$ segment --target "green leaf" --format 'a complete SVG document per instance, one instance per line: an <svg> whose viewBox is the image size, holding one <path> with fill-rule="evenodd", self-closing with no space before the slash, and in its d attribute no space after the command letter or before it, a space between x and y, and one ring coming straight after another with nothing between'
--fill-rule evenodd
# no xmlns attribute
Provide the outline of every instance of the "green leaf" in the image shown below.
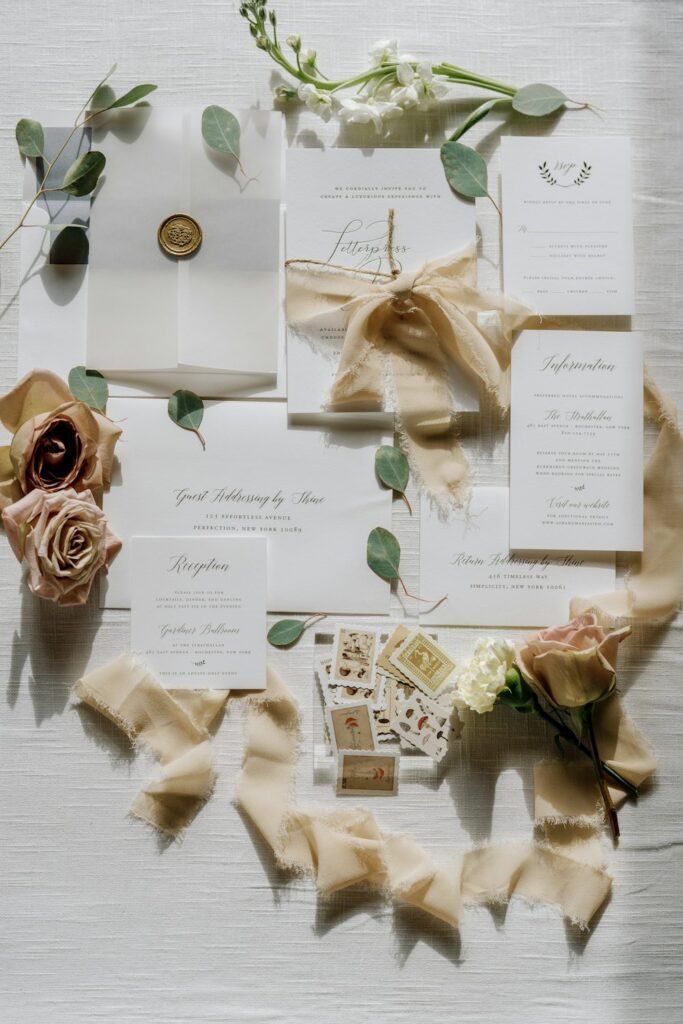
<svg viewBox="0 0 683 1024"><path fill-rule="evenodd" d="M400 546L394 535L389 531L381 527L376 527L370 532L367 542L367 564L381 578L390 581L399 578L400 552Z"/></svg>
<svg viewBox="0 0 683 1024"><path fill-rule="evenodd" d="M386 444L377 449L375 459L375 469L378 477L384 485L403 495L409 479L409 465L405 454L398 448Z"/></svg>
<svg viewBox="0 0 683 1024"><path fill-rule="evenodd" d="M239 122L233 114L220 106L212 105L204 109L202 116L202 136L209 147L219 152L229 154L235 157L240 167L239 156L240 127Z"/></svg>
<svg viewBox="0 0 683 1024"><path fill-rule="evenodd" d="M20 152L24 155L31 158L42 157L44 148L44 134L42 126L38 121L26 118L22 118L17 123L15 131L15 136Z"/></svg>
<svg viewBox="0 0 683 1024"><path fill-rule="evenodd" d="M60 230L50 245L50 263L57 265L84 265L88 263L89 247L89 241L87 233L87 225L71 224L64 226L55 225L45 226L49 230L56 228Z"/></svg>
<svg viewBox="0 0 683 1024"><path fill-rule="evenodd" d="M110 107L116 99L116 95L113 89L110 85L103 83L97 87L89 102L90 109L94 111L101 111Z"/></svg>
<svg viewBox="0 0 683 1024"><path fill-rule="evenodd" d="M496 104L506 101L504 97L496 97L485 102L468 116L450 137L449 141L457 141L468 131L488 114Z"/></svg>
<svg viewBox="0 0 683 1024"><path fill-rule="evenodd" d="M448 183L455 192L470 198L488 196L487 169L485 162L479 153L459 142L448 141L441 146L441 158Z"/></svg>
<svg viewBox="0 0 683 1024"><path fill-rule="evenodd" d="M306 620L287 619L283 619L273 625L267 635L268 642L277 647L284 647L289 646L297 641L305 630Z"/></svg>
<svg viewBox="0 0 683 1024"><path fill-rule="evenodd" d="M181 389L175 392L170 396L168 404L168 412L170 419L183 429L196 433L204 449L205 441L199 429L203 419L204 407L202 399L192 391Z"/></svg>
<svg viewBox="0 0 683 1024"><path fill-rule="evenodd" d="M61 189L71 195L76 196L85 196L93 191L102 172L106 162L104 155L98 151L90 151L81 155L69 168L65 174Z"/></svg>
<svg viewBox="0 0 683 1024"><path fill-rule="evenodd" d="M88 369L84 366L75 366L68 374L68 387L76 399L86 404L91 408L101 413L105 413L109 392L108 385L103 375L96 370Z"/></svg>
<svg viewBox="0 0 683 1024"><path fill-rule="evenodd" d="M512 100L512 106L515 111L530 116L540 117L550 114L562 107L568 98L560 91L554 87L539 83L526 86L518 90Z"/></svg>
<svg viewBox="0 0 683 1024"><path fill-rule="evenodd" d="M127 106L136 103L157 89L156 84L141 84L136 86L110 104L104 109L112 109Z"/></svg>

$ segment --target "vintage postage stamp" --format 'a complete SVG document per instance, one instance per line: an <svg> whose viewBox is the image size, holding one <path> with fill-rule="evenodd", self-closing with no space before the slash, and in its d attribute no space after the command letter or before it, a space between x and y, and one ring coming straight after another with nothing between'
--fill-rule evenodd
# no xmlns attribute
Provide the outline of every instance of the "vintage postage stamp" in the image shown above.
<svg viewBox="0 0 683 1024"><path fill-rule="evenodd" d="M436 697L447 687L453 676L456 668L455 662L434 640L421 630L417 629L410 633L389 657L390 662L416 686L428 696Z"/></svg>
<svg viewBox="0 0 683 1024"><path fill-rule="evenodd" d="M364 752L341 751L338 756L337 795L342 796L395 796L398 789L399 754L380 751Z"/></svg>
<svg viewBox="0 0 683 1024"><path fill-rule="evenodd" d="M331 685L359 686L373 690L375 683L375 667L379 636L377 629L348 626L339 626L335 633L330 680Z"/></svg>
<svg viewBox="0 0 683 1024"><path fill-rule="evenodd" d="M342 751L371 751L377 748L377 740L374 719L371 706L369 701L358 701L357 703L334 707L329 705L326 710L326 716L330 739L335 752Z"/></svg>
<svg viewBox="0 0 683 1024"><path fill-rule="evenodd" d="M417 749L428 755L436 762L440 762L448 752L450 739L458 735L451 723L451 715L446 708L417 691L410 700L399 703L396 718L396 730L399 736Z"/></svg>

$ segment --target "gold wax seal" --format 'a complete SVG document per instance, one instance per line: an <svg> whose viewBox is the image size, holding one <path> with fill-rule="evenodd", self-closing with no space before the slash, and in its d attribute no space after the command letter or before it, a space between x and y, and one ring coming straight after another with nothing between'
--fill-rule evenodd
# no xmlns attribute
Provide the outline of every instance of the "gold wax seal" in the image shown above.
<svg viewBox="0 0 683 1024"><path fill-rule="evenodd" d="M158 241L161 248L169 255L180 257L191 255L198 249L202 241L202 232L197 220L186 214L175 214L166 218L161 224L158 230Z"/></svg>

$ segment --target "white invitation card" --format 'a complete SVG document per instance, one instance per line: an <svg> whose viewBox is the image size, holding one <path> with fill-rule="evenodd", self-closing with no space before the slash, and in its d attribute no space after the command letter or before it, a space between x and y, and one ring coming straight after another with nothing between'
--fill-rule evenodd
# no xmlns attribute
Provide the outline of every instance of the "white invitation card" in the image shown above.
<svg viewBox="0 0 683 1024"><path fill-rule="evenodd" d="M132 599L131 606L131 650L149 665L159 682L167 688L216 688L261 690L266 688L266 585L267 539L252 537L229 537L217 535L205 537L133 537L130 542Z"/></svg>
<svg viewBox="0 0 683 1024"><path fill-rule="evenodd" d="M124 428L117 450L118 465L104 505L113 531L123 540L123 547L104 582L103 603L109 607L130 607L132 557L129 542L133 535L201 537L223 533L268 538L268 608L270 612L388 614L390 587L370 570L366 561L367 536L376 525L391 530L392 493L378 483L374 465L376 448L390 439L375 431L323 431L311 426L288 427L286 403L225 401L206 405L201 431L206 441L206 451L193 433L180 429L168 416L166 400L111 399L107 413Z"/></svg>
<svg viewBox="0 0 683 1024"><path fill-rule="evenodd" d="M432 610L428 609L419 616L422 624L460 626L539 627L568 618L570 600L576 596L588 597L613 590L615 586L615 563L613 555L604 557L576 552L561 553L544 551L512 552L509 545L509 494L508 487L475 487L467 507L452 510L448 518L441 516L426 495L421 498L420 525L420 595L437 600L445 594L448 599Z"/></svg>
<svg viewBox="0 0 683 1024"><path fill-rule="evenodd" d="M512 549L595 551L640 551L643 543L643 376L642 343L639 334L602 332L523 331L513 346L510 441L510 545Z"/></svg>
<svg viewBox="0 0 683 1024"><path fill-rule="evenodd" d="M234 157L209 150L201 136L201 111L193 108L136 107L117 112L115 130L110 130L110 115L104 115L104 128L93 130L93 145L103 150L107 160L106 178L94 199L91 213L88 300L87 365L105 372L187 369L214 369L239 373L276 373L280 291L280 213L282 174L283 124L280 113L254 110L239 111L241 172ZM200 225L202 242L195 254L181 259L165 254L156 235L165 218L188 213Z"/></svg>
<svg viewBox="0 0 683 1024"><path fill-rule="evenodd" d="M387 250L388 210L394 208L394 256L401 269L418 269L424 262L453 253L476 240L474 203L454 194L445 179L441 165L431 149L386 149L364 150L341 148L323 151L314 149L289 149L286 160L286 257L321 260L331 264L368 271L390 272ZM315 339L298 337L292 330L287 331L288 403L290 415L307 417L324 413L344 340L344 322L331 315ZM478 410L478 387L467 374L454 371L451 383L455 407L463 411ZM341 412L332 415L351 417L355 414Z"/></svg>
<svg viewBox="0 0 683 1024"><path fill-rule="evenodd" d="M632 211L630 139L622 137L583 136L567 138L543 137L502 137L503 264L505 292L541 314L572 315L631 315L634 311L633 219Z"/></svg>

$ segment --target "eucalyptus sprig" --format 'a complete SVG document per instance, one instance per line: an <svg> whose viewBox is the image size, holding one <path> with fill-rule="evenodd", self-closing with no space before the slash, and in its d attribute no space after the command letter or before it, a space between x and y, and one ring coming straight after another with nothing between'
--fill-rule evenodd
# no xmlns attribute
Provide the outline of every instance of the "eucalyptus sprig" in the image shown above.
<svg viewBox="0 0 683 1024"><path fill-rule="evenodd" d="M267 9L267 0L244 0L240 7L240 15L245 19L257 47L265 52L293 81L292 85L279 86L276 92L278 98L285 101L297 98L327 121L335 111L344 123L373 124L378 132L386 131L388 123L410 109L425 110L447 94L451 85L463 85L496 94L493 99L487 99L458 126L441 150L447 181L455 191L468 197L488 195L484 161L477 153L460 143L458 151L448 148L497 107L510 109L528 117L544 117L563 108L592 109L591 104L572 100L554 86L537 83L520 87L499 81L447 62L418 61L415 57L399 53L397 39L379 41L370 50L371 66L364 71L339 78L330 78L320 69L316 50L303 47L300 35L287 35L284 47L278 34L278 19L275 9ZM336 97L345 91L353 94L341 100ZM467 151L474 156L467 158L462 151Z"/></svg>
<svg viewBox="0 0 683 1024"><path fill-rule="evenodd" d="M16 225L0 243L1 250L22 227L41 227L47 229L51 226L26 224L28 215L40 198L48 193L64 192L71 196L82 197L90 194L95 188L107 161L101 152L91 150L79 156L66 171L61 185L48 187L47 182L54 166L77 131L89 125L94 118L109 110L132 105L143 99L157 88L154 84L141 84L134 87L118 98L108 81L117 68L116 64L98 84L88 97L76 116L72 126L54 156L48 161L44 154L45 144L43 125L35 119L21 118L16 126L15 135L19 151L29 160L44 162L38 189ZM59 225L58 230L83 229L86 225L75 223L67 225Z"/></svg>

